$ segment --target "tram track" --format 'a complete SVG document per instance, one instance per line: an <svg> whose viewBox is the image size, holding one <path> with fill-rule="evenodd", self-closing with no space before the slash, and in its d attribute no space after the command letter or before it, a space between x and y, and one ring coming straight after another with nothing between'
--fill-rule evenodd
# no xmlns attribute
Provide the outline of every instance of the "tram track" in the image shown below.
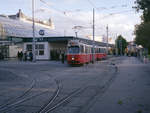
<svg viewBox="0 0 150 113"><path fill-rule="evenodd" d="M46 103L45 101L45 103L37 113L46 113L55 112L56 109L60 107L61 108L66 102L71 100L72 101L76 95L84 93L84 90L89 90L90 88L90 86L88 86L80 87L71 92L66 95L68 96L64 96L64 94L60 99L59 96L59 95L62 89L61 82L57 80L55 80L57 87L57 88L54 93ZM2 113L7 111L11 108L16 109L13 107L19 106L26 101L30 100L34 98L49 92L48 90L41 92L37 94L32 95L28 95L34 87L36 83L37 82L33 80L29 88L21 95L11 100L6 103L2 104L0 107L0 112L2 112ZM114 76L108 80L108 82L101 87L97 88L94 89L97 90L98 88L98 92L105 92L104 90L108 89L105 87L109 87L109 84L113 81L114 77ZM92 94L92 96L90 98L91 100L97 96L96 94ZM115 67L114 63L113 65L112 63L112 67ZM117 67L113 69L116 69L116 73L117 71ZM80 112L78 113L82 113L81 111L83 110L79 110ZM58 97L58 100L55 99L57 99ZM109 81L110 83L108 83ZM89 103L91 103L90 101Z"/></svg>
<svg viewBox="0 0 150 113"><path fill-rule="evenodd" d="M41 93L32 94L32 89L34 92L34 88L36 84L36 80L33 80L29 88L21 95L17 97L12 99L6 103L2 104L0 107L0 112L10 112L8 111L16 109L14 108L21 105L20 104L24 103L25 102L33 99L49 92L48 88L46 91L39 92Z"/></svg>
<svg viewBox="0 0 150 113"><path fill-rule="evenodd" d="M61 88L60 83L60 82L56 80L55 81L57 86L57 90L55 91L53 95L47 103L41 107L41 109L36 113L45 113L45 112L50 105L54 102L58 95L60 91L60 86Z"/></svg>
<svg viewBox="0 0 150 113"><path fill-rule="evenodd" d="M60 90L63 90L61 88L62 86L60 81L56 80L55 81L57 86L57 90L54 92L53 96L51 96L48 102L43 105L39 111L36 112L39 113L48 113L59 107L64 103L70 99L74 96L81 92L84 88L82 90L81 88L77 89L74 91L70 93L66 96L62 98L62 99L57 102L55 102L56 98L59 96L60 92Z"/></svg>
<svg viewBox="0 0 150 113"><path fill-rule="evenodd" d="M43 113L49 113L55 109L56 109L66 102L74 96L81 92L83 89L80 89L80 88L72 92L68 95L62 99L54 105L51 107L46 111Z"/></svg>
<svg viewBox="0 0 150 113"><path fill-rule="evenodd" d="M36 81L34 80L33 80L30 86L24 93L19 96L16 97L9 100L5 103L0 106L0 111L5 111L5 109L7 109L14 105L24 98L25 98L26 95L28 95L28 93L32 90L35 85Z"/></svg>
<svg viewBox="0 0 150 113"><path fill-rule="evenodd" d="M81 92L83 89L79 88L80 89L77 89L74 91L70 93L65 97L63 98L59 101L53 105L51 104L53 104L55 99L56 99L57 96L58 98L58 89L56 92L53 96L54 97L50 99L49 103L48 103L45 105L44 106L41 110L36 113L49 113L54 110L61 106L61 105L70 99L74 96Z"/></svg>
<svg viewBox="0 0 150 113"><path fill-rule="evenodd" d="M116 70L118 70L116 65L114 63L113 65L115 72L112 77L109 78L109 79L104 85L100 86L88 86L84 87L86 86L77 89L70 93L66 96L53 105L51 104L55 102L54 101L58 96L59 95L55 96L55 99L51 99L53 100L53 102L51 101L49 102L51 103L47 104L46 109L42 111L38 112L39 113L50 113L55 111L53 110L58 110L56 109L62 106L62 105L70 100L71 100L75 99L72 97L74 97L79 94L79 95L83 95L81 94L86 92L83 91L88 90L93 90L93 88L95 92L96 93L92 94L93 95L89 97L89 101L86 103L87 104L82 106L88 106L84 108L85 107L80 107L77 111L76 113L86 113L86 112L92 105L98 95L101 95L106 92L106 91L111 84L114 80L116 77L115 73L118 71Z"/></svg>

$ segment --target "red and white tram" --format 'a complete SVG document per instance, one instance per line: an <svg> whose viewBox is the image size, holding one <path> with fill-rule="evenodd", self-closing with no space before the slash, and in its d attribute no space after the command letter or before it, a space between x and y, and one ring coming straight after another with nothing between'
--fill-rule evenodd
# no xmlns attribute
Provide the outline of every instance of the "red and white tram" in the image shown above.
<svg viewBox="0 0 150 113"><path fill-rule="evenodd" d="M92 53L93 49L92 45L85 44L81 42L78 40L72 40L68 42L67 55L67 60L68 64L74 65L75 64L83 64L92 62L93 58L94 55L94 60L98 60L105 59L107 57L106 52L106 47L96 46L95 45L94 52L93 51Z"/></svg>

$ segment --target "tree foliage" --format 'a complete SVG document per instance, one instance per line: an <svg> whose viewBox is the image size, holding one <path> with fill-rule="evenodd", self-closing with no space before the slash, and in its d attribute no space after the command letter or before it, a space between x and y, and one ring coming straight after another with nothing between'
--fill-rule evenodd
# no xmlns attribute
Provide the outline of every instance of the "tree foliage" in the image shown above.
<svg viewBox="0 0 150 113"><path fill-rule="evenodd" d="M137 11L141 11L140 10L143 12L142 19L144 22L149 22L150 20L150 0L137 0L135 1L136 7L135 7Z"/></svg>
<svg viewBox="0 0 150 113"><path fill-rule="evenodd" d="M146 22L148 23L141 23L141 24L136 26L135 31L136 37L135 42L139 45L141 45L146 48L150 48L150 22Z"/></svg>
<svg viewBox="0 0 150 113"><path fill-rule="evenodd" d="M136 7L135 7L137 11L142 11L142 13L143 13L141 17L142 21L140 25L136 25L135 27L135 31L134 33L136 36L135 41L138 45L142 45L144 47L149 49L149 53L150 51L150 0L136 0L135 5L136 3Z"/></svg>
<svg viewBox="0 0 150 113"><path fill-rule="evenodd" d="M122 37L124 36L119 35L116 40L115 43L116 41L116 45L118 49L118 53L119 55L124 54L125 50L125 48L126 48L128 44L125 38Z"/></svg>

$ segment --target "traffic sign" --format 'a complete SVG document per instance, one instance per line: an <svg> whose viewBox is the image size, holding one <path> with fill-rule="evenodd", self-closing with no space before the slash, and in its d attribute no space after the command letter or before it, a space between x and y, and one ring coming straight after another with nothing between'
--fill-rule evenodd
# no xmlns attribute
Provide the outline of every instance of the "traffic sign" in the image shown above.
<svg viewBox="0 0 150 113"><path fill-rule="evenodd" d="M40 30L39 32L40 33L38 34L43 36L44 34L44 30Z"/></svg>

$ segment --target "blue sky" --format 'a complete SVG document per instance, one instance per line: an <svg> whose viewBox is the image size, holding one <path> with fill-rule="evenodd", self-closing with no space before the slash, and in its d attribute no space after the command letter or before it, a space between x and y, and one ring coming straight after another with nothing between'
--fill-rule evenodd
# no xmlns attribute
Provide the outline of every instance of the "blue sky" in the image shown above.
<svg viewBox="0 0 150 113"><path fill-rule="evenodd" d="M74 35L74 31L72 30L73 26L76 26L81 25L87 27L91 26L92 20L92 9L94 6L96 13L96 36L105 35L105 28L108 23L110 29L109 36L114 38L116 34L122 34L127 40L131 40L133 39L133 35L134 25L139 23L140 21L140 17L139 19L140 14L135 13L134 9L131 8L134 4L134 0L43 0L48 4L45 4L39 0L35 0L36 4L35 5L36 12L35 14L36 18L45 19L52 18L53 21L56 29L57 30L62 33L65 31L66 35ZM31 6L32 0L4 0L0 1L0 14L7 14L5 15L12 14L16 14L17 11L18 13L18 9L22 9L22 10L27 16L31 16ZM78 31L79 32L78 34L82 36L92 35L92 30L90 29L83 29ZM45 11L43 12L37 11L40 9L44 9ZM114 15L109 15L112 13Z"/></svg>

